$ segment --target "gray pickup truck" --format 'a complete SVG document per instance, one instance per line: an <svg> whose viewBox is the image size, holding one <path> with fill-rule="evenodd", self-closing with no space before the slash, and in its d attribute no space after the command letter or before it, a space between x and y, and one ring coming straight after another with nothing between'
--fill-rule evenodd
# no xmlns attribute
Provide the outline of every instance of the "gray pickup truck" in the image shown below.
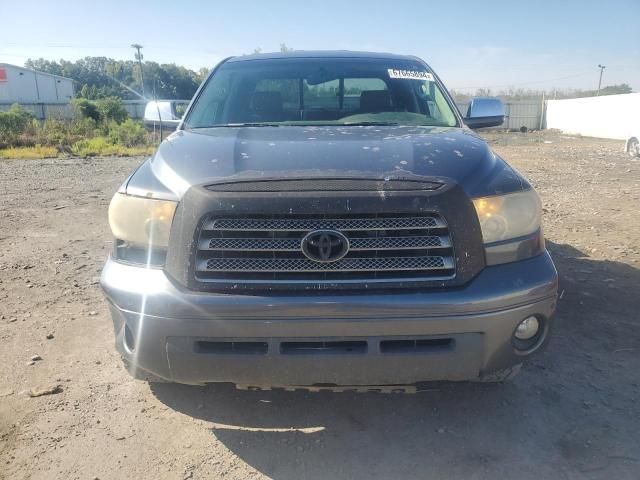
<svg viewBox="0 0 640 480"><path fill-rule="evenodd" d="M431 380L503 381L515 375L522 361L545 345L551 328L557 293L557 273L543 242L540 199L529 183L470 129L500 125L505 113L499 99L474 98L463 118L436 74L420 59L409 56L341 51L264 54L227 58L215 68L197 92L175 132L123 184L108 207L115 246L102 272L101 285L110 305L117 347L133 375L151 380L198 384L232 382L241 388L398 389Z"/></svg>

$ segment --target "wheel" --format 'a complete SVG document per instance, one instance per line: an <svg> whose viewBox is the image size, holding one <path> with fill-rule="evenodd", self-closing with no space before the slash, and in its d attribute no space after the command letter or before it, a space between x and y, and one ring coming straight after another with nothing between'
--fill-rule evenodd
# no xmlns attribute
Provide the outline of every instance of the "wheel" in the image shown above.
<svg viewBox="0 0 640 480"><path fill-rule="evenodd" d="M635 157L640 157L640 143L637 138L632 138L628 143L627 148L627 152L630 156Z"/></svg>
<svg viewBox="0 0 640 480"><path fill-rule="evenodd" d="M478 382L485 383L498 383L510 381L520 372L522 364L517 364L509 368L494 371L483 375L477 379Z"/></svg>

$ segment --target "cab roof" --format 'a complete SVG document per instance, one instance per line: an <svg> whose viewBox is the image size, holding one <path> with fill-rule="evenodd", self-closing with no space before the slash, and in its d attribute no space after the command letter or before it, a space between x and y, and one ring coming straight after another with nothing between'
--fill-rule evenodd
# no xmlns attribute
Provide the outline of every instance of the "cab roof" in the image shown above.
<svg viewBox="0 0 640 480"><path fill-rule="evenodd" d="M362 58L383 59L406 60L418 60L416 56L402 55L387 53L340 50L314 51L296 50L295 51L283 52L263 53L246 55L231 57L227 62L234 62L256 60L276 59L297 58Z"/></svg>

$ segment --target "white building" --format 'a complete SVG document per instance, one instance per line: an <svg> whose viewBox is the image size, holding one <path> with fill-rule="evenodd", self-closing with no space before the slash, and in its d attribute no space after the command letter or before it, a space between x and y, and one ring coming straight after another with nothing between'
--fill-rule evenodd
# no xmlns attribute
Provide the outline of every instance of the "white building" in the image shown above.
<svg viewBox="0 0 640 480"><path fill-rule="evenodd" d="M0 63L0 104L23 103L68 103L74 96L72 79L33 70L4 63Z"/></svg>

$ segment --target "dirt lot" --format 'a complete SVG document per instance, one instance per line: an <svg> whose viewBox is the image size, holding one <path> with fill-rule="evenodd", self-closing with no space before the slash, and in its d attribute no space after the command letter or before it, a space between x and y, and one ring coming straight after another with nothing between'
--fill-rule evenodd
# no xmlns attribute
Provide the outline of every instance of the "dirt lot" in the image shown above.
<svg viewBox="0 0 640 480"><path fill-rule="evenodd" d="M640 164L621 153L621 142L565 137L549 134L493 134L489 137L496 150L532 180L544 201L547 242L561 274L561 293L555 335L547 352L531 360L513 383L503 385L434 384L417 395L239 392L228 386L193 387L170 385L151 385L129 378L114 350L110 318L96 282L111 243L105 212L112 193L141 159L108 158L88 160L0 161L0 478L122 479L245 478L492 478L640 479ZM30 399L25 390L61 385L57 393Z"/></svg>

